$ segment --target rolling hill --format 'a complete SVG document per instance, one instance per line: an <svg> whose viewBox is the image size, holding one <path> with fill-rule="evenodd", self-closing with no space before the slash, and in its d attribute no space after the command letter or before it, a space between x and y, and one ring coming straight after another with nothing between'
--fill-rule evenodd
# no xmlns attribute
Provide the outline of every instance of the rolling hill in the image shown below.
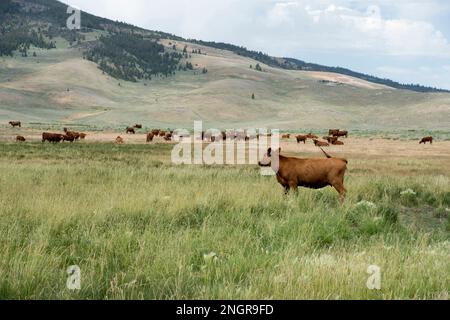
<svg viewBox="0 0 450 320"><path fill-rule="evenodd" d="M207 125L219 128L265 126L287 129L341 127L353 129L438 129L447 130L450 126L450 94L432 89L421 92L395 88L376 81L370 81L346 74L321 70L281 67L249 54L237 53L209 43L184 39L165 33L145 30L83 13L84 28L78 32L68 32L64 29L65 17L61 10L66 8L61 3L51 0L9 0L14 6L4 7L0 38L10 40L2 50L15 49L0 57L0 121L21 120L32 126L43 124L85 124L103 128L112 128L138 122L150 127L192 127L194 120L203 120ZM135 40L125 44L130 38Z"/></svg>

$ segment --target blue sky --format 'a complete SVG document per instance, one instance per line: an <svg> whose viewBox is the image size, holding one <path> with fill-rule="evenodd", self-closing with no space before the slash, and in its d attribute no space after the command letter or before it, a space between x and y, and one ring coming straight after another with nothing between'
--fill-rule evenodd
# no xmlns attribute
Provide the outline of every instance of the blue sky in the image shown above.
<svg viewBox="0 0 450 320"><path fill-rule="evenodd" d="M406 83L416 83L450 89L450 0L380 0L366 1L344 0L126 0L66 0L65 2L97 15L134 24L145 28L164 31L188 38L226 42L245 46L250 49L263 51L272 55L297 58L308 61L333 66L340 66Z"/></svg>

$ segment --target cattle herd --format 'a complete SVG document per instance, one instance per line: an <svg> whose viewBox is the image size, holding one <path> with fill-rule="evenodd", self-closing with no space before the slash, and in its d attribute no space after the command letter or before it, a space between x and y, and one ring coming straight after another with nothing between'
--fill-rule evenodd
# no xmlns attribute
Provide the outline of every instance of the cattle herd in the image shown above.
<svg viewBox="0 0 450 320"><path fill-rule="evenodd" d="M348 138L349 134L348 130L330 129L327 136L322 137L321 141L317 135L312 133L295 135L295 138L298 144L302 143L306 144L308 140L312 140L315 146L320 147L329 147L330 145L343 146L344 142L338 139L345 137ZM259 140L261 136L271 137L273 133L261 134L250 134L245 131L223 131L217 134L208 131L204 131L201 136L201 140L207 142L211 142L231 140L242 141ZM44 132L42 135L42 142L49 142L53 143L70 142L72 143L78 140L85 140L87 134L79 132L71 131L64 127L64 133L54 133ZM175 135L174 130L169 130L153 129L146 134L146 143L153 142L155 138L159 137L168 142L172 141ZM125 133L135 135L137 131L143 128L142 124L137 124L126 128ZM424 144L428 143L433 144L433 137L429 136L421 139L420 144ZM23 124L19 121L10 121L9 125L14 128L17 127L21 128ZM282 140L289 140L293 135L289 133L281 135ZM19 135L15 138L17 142L25 142L27 138ZM125 140L119 135L115 141L118 144L124 144ZM189 135L175 134L180 138L190 137Z"/></svg>
<svg viewBox="0 0 450 320"><path fill-rule="evenodd" d="M81 133L73 131L70 131L66 128L64 128L64 134L54 133L44 132L42 135L42 142L46 142L47 141L51 143L70 142L72 143L77 140L84 140L88 136L84 133Z"/></svg>
<svg viewBox="0 0 450 320"><path fill-rule="evenodd" d="M331 145L336 145L343 146L344 142L340 141L339 138L344 137L348 138L348 131L342 131L338 129L330 129L329 131L329 135L323 137L323 141L320 141L318 136L311 133L310 133L306 135L297 135L296 137L297 143L302 143L302 141L305 145L308 139L312 140L315 146L320 147L329 147L331 143ZM289 135L286 135L282 137L285 138L290 139Z"/></svg>
<svg viewBox="0 0 450 320"><path fill-rule="evenodd" d="M349 134L347 130L333 129L329 129L328 136L324 136L322 142L316 134L311 133L304 135L298 135L295 137L298 144L302 142L306 144L308 140L312 140L315 146L320 148L326 156L326 159L302 159L285 157L281 155L281 149L277 150L268 149L267 153L263 160L258 163L263 167L272 167L276 172L277 180L284 188L286 193L292 190L296 191L300 187L319 189L329 186L333 186L339 194L342 201L344 200L347 192L344 185L344 178L347 168L348 160L341 158L334 158L324 151L321 147L329 147L330 145L345 145L339 139L344 137L348 138ZM240 131L216 132L216 134L208 131L201 134L201 140L207 142L214 142L220 140L224 141L226 140L247 141L255 139L259 140L261 136L271 137L273 133L261 134L252 134L245 131ZM71 131L64 127L64 133L54 133L44 132L42 135L42 142L59 143L68 141L72 143L77 140L84 140L87 135L83 133ZM176 133L172 130L165 131L160 129L154 129L146 134L146 142L150 143L157 137L163 138L166 141L171 141L175 135L181 138L190 137L189 134L180 134ZM136 131L143 128L141 124L137 124L126 128L125 133L135 135ZM433 143L433 136L422 138L419 144ZM119 135L114 142L120 146L125 143L124 139ZM13 127L22 127L21 121L12 121L8 123ZM16 142L24 142L27 140L22 136L16 136ZM283 134L281 139L291 139L291 134ZM272 166L275 162L279 165L276 167Z"/></svg>

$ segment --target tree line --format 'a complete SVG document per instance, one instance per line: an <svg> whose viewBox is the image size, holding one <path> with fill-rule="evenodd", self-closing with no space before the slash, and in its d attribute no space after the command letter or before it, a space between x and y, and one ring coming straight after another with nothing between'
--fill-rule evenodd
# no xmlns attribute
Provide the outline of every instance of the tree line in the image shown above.
<svg viewBox="0 0 450 320"><path fill-rule="evenodd" d="M96 46L85 52L85 58L98 64L100 69L112 76L116 78L134 82L142 79L151 80L153 76L169 76L174 74L179 67L182 58L182 54L177 52L166 52L164 46L155 41L144 39L144 36L139 34L122 33L113 35L100 37L99 42ZM191 68L192 64L185 66Z"/></svg>

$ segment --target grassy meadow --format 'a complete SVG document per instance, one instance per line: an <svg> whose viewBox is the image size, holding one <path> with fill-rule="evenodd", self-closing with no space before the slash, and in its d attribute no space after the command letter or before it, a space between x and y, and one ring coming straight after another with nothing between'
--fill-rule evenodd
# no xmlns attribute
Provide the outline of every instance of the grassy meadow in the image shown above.
<svg viewBox="0 0 450 320"><path fill-rule="evenodd" d="M448 299L450 287L450 175L447 159L438 157L431 159L351 157L346 182L349 193L344 205L339 204L337 194L330 188L319 191L303 190L297 195L284 196L274 177L263 177L255 166L173 166L170 161L171 144L117 146L106 143L65 144L55 145L37 143L17 144L0 142L0 299ZM71 291L66 288L67 268L77 264L81 270L81 291ZM366 286L369 265L379 265L382 273L381 290L369 290ZM408 188L415 192L401 195Z"/></svg>

